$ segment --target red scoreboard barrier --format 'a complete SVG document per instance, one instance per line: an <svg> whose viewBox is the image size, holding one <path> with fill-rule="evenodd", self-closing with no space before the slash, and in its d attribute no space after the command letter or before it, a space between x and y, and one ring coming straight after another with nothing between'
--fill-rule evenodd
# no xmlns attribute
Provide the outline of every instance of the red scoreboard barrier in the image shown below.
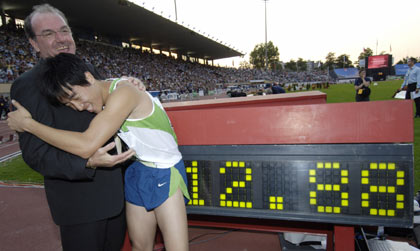
<svg viewBox="0 0 420 251"><path fill-rule="evenodd" d="M330 144L353 143L378 143L413 142L413 121L412 102L408 100L400 100L396 101L383 101L348 103L295 105L285 106L273 106L213 109L196 109L193 105L174 111L169 110L168 114L174 127L179 140L179 145L226 145L239 144L243 145L276 144Z"/></svg>

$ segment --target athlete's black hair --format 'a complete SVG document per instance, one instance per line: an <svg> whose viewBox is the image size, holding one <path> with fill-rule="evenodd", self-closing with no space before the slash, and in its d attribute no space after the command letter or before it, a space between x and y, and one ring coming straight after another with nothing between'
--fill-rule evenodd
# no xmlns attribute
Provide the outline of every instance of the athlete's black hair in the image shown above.
<svg viewBox="0 0 420 251"><path fill-rule="evenodd" d="M96 72L89 67L85 62L74 54L65 53L61 53L56 56L48 58L43 61L44 65L43 80L40 84L40 92L45 95L51 104L55 105L59 105L61 100L70 98L70 94L65 91L65 89L72 91L72 86L78 85L81 86L86 86L90 84L86 79L85 72L90 72L95 78L97 77Z"/></svg>

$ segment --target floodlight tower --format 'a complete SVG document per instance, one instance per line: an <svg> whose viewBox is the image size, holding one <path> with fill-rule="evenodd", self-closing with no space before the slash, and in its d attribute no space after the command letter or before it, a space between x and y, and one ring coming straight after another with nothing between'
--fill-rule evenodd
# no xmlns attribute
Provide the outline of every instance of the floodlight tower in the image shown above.
<svg viewBox="0 0 420 251"><path fill-rule="evenodd" d="M175 20L177 23L177 9L176 0L174 0L175 12Z"/></svg>
<svg viewBox="0 0 420 251"><path fill-rule="evenodd" d="M268 0L263 0L265 5L265 62L264 67L265 65L265 70L267 71L268 62L267 53L267 15L266 4Z"/></svg>

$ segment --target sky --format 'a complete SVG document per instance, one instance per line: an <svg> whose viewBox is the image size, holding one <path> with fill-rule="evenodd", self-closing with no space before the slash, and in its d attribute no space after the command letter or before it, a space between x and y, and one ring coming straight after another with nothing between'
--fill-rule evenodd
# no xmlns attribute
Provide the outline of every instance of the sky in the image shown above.
<svg viewBox="0 0 420 251"><path fill-rule="evenodd" d="M249 55L256 45L265 42L265 3L267 11L267 41L272 41L279 50L280 56L280 61L286 62L300 58L313 61L324 61L329 52L334 52L336 57L343 54L350 55L350 61L355 62L364 48L372 48L374 55L384 51L393 55L395 63L408 56L420 57L420 0L355 0L351 1L339 0L269 0L265 2L261 0L130 0L145 8L170 19L175 22L175 2L178 23L189 28L211 36L245 54L243 58L237 57L214 61L221 66L233 66L238 67L241 61L249 61Z"/></svg>

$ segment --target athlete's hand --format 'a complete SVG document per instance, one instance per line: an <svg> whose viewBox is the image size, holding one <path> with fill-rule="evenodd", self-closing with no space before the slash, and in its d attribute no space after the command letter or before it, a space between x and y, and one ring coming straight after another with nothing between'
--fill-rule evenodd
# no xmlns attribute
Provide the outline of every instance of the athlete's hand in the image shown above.
<svg viewBox="0 0 420 251"><path fill-rule="evenodd" d="M18 132L22 132L26 131L25 126L27 121L32 119L32 117L30 113L18 102L12 99L12 103L16 110L8 113L8 118L7 120L9 128Z"/></svg>
<svg viewBox="0 0 420 251"><path fill-rule="evenodd" d="M111 142L105 146L101 148L100 148L89 158L87 163L86 166L91 168L102 167L112 167L127 160L132 157L135 153L135 151L131 149L128 150L117 155L112 155L107 152L115 147L115 142Z"/></svg>

